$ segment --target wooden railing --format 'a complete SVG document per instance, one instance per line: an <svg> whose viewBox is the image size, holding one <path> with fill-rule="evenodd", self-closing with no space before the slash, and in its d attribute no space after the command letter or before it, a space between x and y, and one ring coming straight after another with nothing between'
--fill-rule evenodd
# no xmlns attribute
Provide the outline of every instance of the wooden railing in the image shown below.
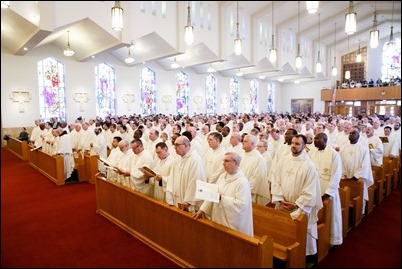
<svg viewBox="0 0 402 269"><path fill-rule="evenodd" d="M175 207L169 206L162 202L97 176L96 183L97 212L157 251L181 267L246 267L267 268L273 266L273 238L268 236L252 237L205 219L194 220L191 213L185 212Z"/></svg>
<svg viewBox="0 0 402 269"><path fill-rule="evenodd" d="M22 141L15 138L9 136L7 142L7 149L18 157L22 160L24 161L28 160L28 150L29 152L27 141Z"/></svg>
<svg viewBox="0 0 402 269"><path fill-rule="evenodd" d="M58 185L65 185L64 170L64 161L63 156L52 156L45 153L40 150L41 149L37 149L29 152L29 164L48 178L54 182Z"/></svg>

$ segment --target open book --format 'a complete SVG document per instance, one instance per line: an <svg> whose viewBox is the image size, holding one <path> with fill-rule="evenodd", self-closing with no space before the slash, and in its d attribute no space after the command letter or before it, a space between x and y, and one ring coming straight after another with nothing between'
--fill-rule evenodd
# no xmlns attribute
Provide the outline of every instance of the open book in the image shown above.
<svg viewBox="0 0 402 269"><path fill-rule="evenodd" d="M149 177L153 177L157 175L156 172L155 172L151 169L145 166L141 167L138 169L145 175Z"/></svg>
<svg viewBox="0 0 402 269"><path fill-rule="evenodd" d="M110 165L108 164L106 159L98 155L99 160L105 164L105 166L109 166L110 168Z"/></svg>
<svg viewBox="0 0 402 269"><path fill-rule="evenodd" d="M32 151L42 148L42 146L38 146L33 148L29 151Z"/></svg>
<svg viewBox="0 0 402 269"><path fill-rule="evenodd" d="M196 199L210 201L215 203L219 203L220 195L218 189L218 185L216 184L209 183L199 180L197 180L196 185L196 192L195 197Z"/></svg>

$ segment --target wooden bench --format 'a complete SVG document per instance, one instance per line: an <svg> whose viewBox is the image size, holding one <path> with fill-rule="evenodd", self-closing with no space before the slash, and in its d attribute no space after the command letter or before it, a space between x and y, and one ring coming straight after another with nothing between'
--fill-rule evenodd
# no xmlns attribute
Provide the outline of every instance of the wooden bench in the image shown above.
<svg viewBox="0 0 402 269"><path fill-rule="evenodd" d="M318 230L317 251L317 255L318 263L322 261L328 254L329 249L330 245L331 227L332 212L331 208L332 204L332 200L328 199L326 199L323 203L323 208L320 209L318 213L318 222L317 226Z"/></svg>
<svg viewBox="0 0 402 269"><path fill-rule="evenodd" d="M92 155L92 156L88 153L84 153L84 157L83 159L81 154L79 157L74 159L75 161L75 166L77 170L78 174L79 182L86 181L90 183L95 184L96 180L96 175L98 172L98 155Z"/></svg>
<svg viewBox="0 0 402 269"><path fill-rule="evenodd" d="M297 219L293 220L290 216L290 214L273 208L257 204L253 204L253 222L255 235L260 236L267 235L273 237L273 257L286 263L286 268L304 268L306 265L306 250L307 228L307 217L302 213Z"/></svg>
<svg viewBox="0 0 402 269"><path fill-rule="evenodd" d="M264 268L273 267L273 238L265 235L252 237L206 219L195 220L192 214L166 204L143 194L97 176L96 185L97 212L172 261L181 267L225 267L242 268L247 267Z"/></svg>
<svg viewBox="0 0 402 269"><path fill-rule="evenodd" d="M384 177L385 187L385 196L387 196L391 193L392 189L393 174L392 167L392 161L388 158L384 157L383 160Z"/></svg>
<svg viewBox="0 0 402 269"><path fill-rule="evenodd" d="M384 196L384 184L385 186L384 177L384 170L383 166L371 166L373 176L374 180L375 190L375 204L379 205L383 200Z"/></svg>
<svg viewBox="0 0 402 269"><path fill-rule="evenodd" d="M7 142L7 149L19 158L24 161L28 160L28 154L29 150L27 141L22 141L17 139L10 136L9 135Z"/></svg>
<svg viewBox="0 0 402 269"><path fill-rule="evenodd" d="M390 163L390 167L391 181L392 190L393 190L397 187L399 179L400 160L398 157L394 158L384 157L383 160L384 162L387 161Z"/></svg>
<svg viewBox="0 0 402 269"><path fill-rule="evenodd" d="M37 150L29 151L29 164L34 168L51 180L58 185L65 185L64 170L64 161L63 156L58 156L60 155L53 156L43 152L39 149L35 149Z"/></svg>
<svg viewBox="0 0 402 269"><path fill-rule="evenodd" d="M342 231L343 237L344 239L347 235L349 230L349 215L350 195L350 188L347 186L343 186L345 187L339 188L339 193L341 204L342 224Z"/></svg>
<svg viewBox="0 0 402 269"><path fill-rule="evenodd" d="M349 208L351 216L349 219L349 226L353 228L360 224L363 214L362 215L363 203L363 189L364 185L362 177L357 180L349 180L342 178L340 182L340 187L343 187L348 186L350 189L350 199Z"/></svg>

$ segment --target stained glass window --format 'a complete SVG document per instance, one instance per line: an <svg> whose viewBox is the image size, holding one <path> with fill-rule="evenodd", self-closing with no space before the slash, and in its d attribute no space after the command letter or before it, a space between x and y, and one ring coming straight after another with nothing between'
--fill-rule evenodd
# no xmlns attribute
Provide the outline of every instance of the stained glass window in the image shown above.
<svg viewBox="0 0 402 269"><path fill-rule="evenodd" d="M115 81L115 69L104 63L102 63L95 67L95 74L96 96L96 115L100 117L104 118L108 116L116 116L116 104Z"/></svg>
<svg viewBox="0 0 402 269"><path fill-rule="evenodd" d="M269 113L273 113L275 109L274 101L275 95L275 87L274 83L270 82L269 82L267 86L267 112Z"/></svg>
<svg viewBox="0 0 402 269"><path fill-rule="evenodd" d="M401 39L399 38L395 38L395 42L396 43L391 46L390 47L387 43L383 47L383 55L382 60L383 58L382 69L382 81L390 82L391 78L397 79L395 78L399 77L400 79L401 73Z"/></svg>
<svg viewBox="0 0 402 269"><path fill-rule="evenodd" d="M255 114L259 113L258 110L258 89L259 87L258 82L257 80L254 80L250 81L250 94L249 99L250 97L250 102L251 106L249 110L249 113Z"/></svg>
<svg viewBox="0 0 402 269"><path fill-rule="evenodd" d="M187 74L182 71L178 73L177 73L176 77L177 89L176 100L177 114L182 115L188 115L188 103L189 83L189 78Z"/></svg>
<svg viewBox="0 0 402 269"><path fill-rule="evenodd" d="M238 99L239 97L239 81L237 78L233 77L230 80L230 92L229 101L230 103L229 108L229 112L232 113L238 113L239 111Z"/></svg>
<svg viewBox="0 0 402 269"><path fill-rule="evenodd" d="M205 93L206 99L206 113L207 115L211 114L215 114L216 102L216 77L211 74L206 77L206 95Z"/></svg>
<svg viewBox="0 0 402 269"><path fill-rule="evenodd" d="M64 70L64 65L52 58L47 58L37 63L38 71L39 99L40 119L45 122L48 121L52 118L56 117L62 121L66 121L66 104L65 93Z"/></svg>
<svg viewBox="0 0 402 269"><path fill-rule="evenodd" d="M155 76L155 72L148 68L143 68L141 72L141 98L142 114L145 115L151 115L156 114L156 93L155 89L156 83Z"/></svg>

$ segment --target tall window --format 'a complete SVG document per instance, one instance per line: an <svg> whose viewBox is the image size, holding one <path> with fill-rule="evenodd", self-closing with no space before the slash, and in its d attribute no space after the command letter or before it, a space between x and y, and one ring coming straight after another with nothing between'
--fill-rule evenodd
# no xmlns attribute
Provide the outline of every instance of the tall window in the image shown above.
<svg viewBox="0 0 402 269"><path fill-rule="evenodd" d="M155 76L155 72L148 68L143 68L141 72L141 94L142 114L145 115L149 115L156 114L156 93L155 89L156 83Z"/></svg>
<svg viewBox="0 0 402 269"><path fill-rule="evenodd" d="M177 114L184 115L188 115L188 103L189 83L189 78L187 74L182 71L178 73L177 73L176 77L177 89L176 98L176 102Z"/></svg>
<svg viewBox="0 0 402 269"><path fill-rule="evenodd" d="M115 69L104 63L102 63L95 67L95 74L96 96L96 115L100 117L104 118L108 116L116 116L116 104L115 81Z"/></svg>
<svg viewBox="0 0 402 269"><path fill-rule="evenodd" d="M206 114L215 114L216 102L216 77L211 74L206 77L206 95L205 93L206 99Z"/></svg>
<svg viewBox="0 0 402 269"><path fill-rule="evenodd" d="M383 47L383 54L382 58L383 60L382 67L382 80L385 81L389 82L391 78L396 78L401 76L401 40L398 36L398 38L395 38L396 44L393 45L395 46L388 46L386 43Z"/></svg>
<svg viewBox="0 0 402 269"><path fill-rule="evenodd" d="M239 111L238 99L239 97L239 81L237 78L233 77L230 80L230 85L229 108L229 112L232 113L236 113L236 115Z"/></svg>
<svg viewBox="0 0 402 269"><path fill-rule="evenodd" d="M52 58L47 58L37 63L38 72L39 100L40 119L43 121L48 121L52 118L57 117L59 120L66 121L66 105L65 94L64 71L64 65Z"/></svg>
<svg viewBox="0 0 402 269"><path fill-rule="evenodd" d="M273 113L275 109L274 99L275 97L275 87L274 83L270 82L267 85L267 112L269 113Z"/></svg>
<svg viewBox="0 0 402 269"><path fill-rule="evenodd" d="M252 80L250 83L250 94L249 99L250 97L250 102L251 106L249 110L251 114L257 114L258 112L258 87L259 89L258 81L256 80Z"/></svg>

